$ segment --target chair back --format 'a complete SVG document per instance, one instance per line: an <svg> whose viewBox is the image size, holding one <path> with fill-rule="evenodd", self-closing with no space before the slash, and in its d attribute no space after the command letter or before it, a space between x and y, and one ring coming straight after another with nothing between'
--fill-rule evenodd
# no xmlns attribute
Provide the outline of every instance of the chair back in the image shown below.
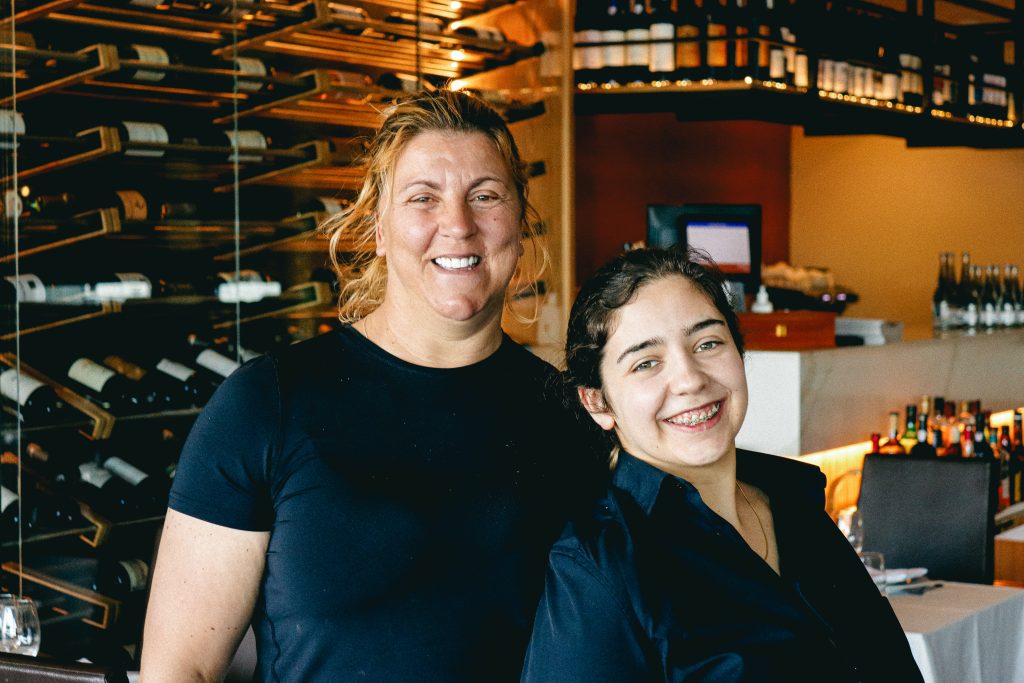
<svg viewBox="0 0 1024 683"><path fill-rule="evenodd" d="M5 683L128 683L127 674L122 670L116 670L109 667L80 663L68 663L7 653L0 653L0 682Z"/></svg>
<svg viewBox="0 0 1024 683"><path fill-rule="evenodd" d="M991 459L934 458L869 454L864 459L858 507L862 514L865 550L883 552L888 567L927 567L930 578L975 583L992 583L994 576L994 539L998 464Z"/></svg>

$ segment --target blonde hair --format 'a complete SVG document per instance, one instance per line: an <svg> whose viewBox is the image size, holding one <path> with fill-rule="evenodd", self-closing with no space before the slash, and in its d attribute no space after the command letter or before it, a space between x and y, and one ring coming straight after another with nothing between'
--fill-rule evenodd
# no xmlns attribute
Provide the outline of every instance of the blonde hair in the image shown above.
<svg viewBox="0 0 1024 683"><path fill-rule="evenodd" d="M385 296L387 272L386 260L375 253L375 239L379 213L389 191L391 178L400 155L413 138L424 132L482 133L492 140L508 167L520 202L520 216L525 238L538 237L540 222L537 212L528 200L527 169L506 123L495 110L478 97L463 91L442 90L423 92L398 100L385 111L383 123L370 143L362 162L365 174L362 187L355 202L325 221L319 228L328 235L330 261L341 285L338 306L340 321L350 323L359 320L380 306ZM530 240L539 257L540 273L547 267L548 253L536 240ZM351 240L351 250L341 246ZM537 295L534 281L530 286ZM506 307L510 299L506 292Z"/></svg>

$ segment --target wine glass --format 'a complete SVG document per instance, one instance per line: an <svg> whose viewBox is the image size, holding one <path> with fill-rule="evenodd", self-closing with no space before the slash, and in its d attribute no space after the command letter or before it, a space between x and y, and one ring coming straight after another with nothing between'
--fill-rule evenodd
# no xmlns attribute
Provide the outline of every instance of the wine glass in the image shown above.
<svg viewBox="0 0 1024 683"><path fill-rule="evenodd" d="M859 555L863 552L864 540L864 535L862 515L856 506L853 506L842 509L838 514L837 519L837 525Z"/></svg>
<svg viewBox="0 0 1024 683"><path fill-rule="evenodd" d="M39 619L35 603L29 598L8 594L0 594L0 652L13 653L31 656L37 656L39 650L41 637Z"/></svg>
<svg viewBox="0 0 1024 683"><path fill-rule="evenodd" d="M886 571L884 554L880 552L873 552L869 551L860 553L861 560L881 593L886 594Z"/></svg>

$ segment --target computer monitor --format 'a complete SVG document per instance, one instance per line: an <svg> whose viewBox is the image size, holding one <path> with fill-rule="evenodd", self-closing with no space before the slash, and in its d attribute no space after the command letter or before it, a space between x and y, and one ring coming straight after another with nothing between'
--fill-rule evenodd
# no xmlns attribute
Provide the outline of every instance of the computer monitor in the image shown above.
<svg viewBox="0 0 1024 683"><path fill-rule="evenodd" d="M647 242L649 246L662 247L680 244L701 249L709 254L729 280L741 284L744 292L755 292L761 281L761 206L756 204L685 204L681 205L647 205Z"/></svg>

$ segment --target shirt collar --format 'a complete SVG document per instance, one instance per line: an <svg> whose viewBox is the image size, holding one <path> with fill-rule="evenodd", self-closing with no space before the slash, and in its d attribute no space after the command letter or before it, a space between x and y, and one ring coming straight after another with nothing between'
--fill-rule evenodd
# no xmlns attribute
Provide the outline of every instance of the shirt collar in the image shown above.
<svg viewBox="0 0 1024 683"><path fill-rule="evenodd" d="M806 504L819 510L824 508L824 476L817 467L788 458L745 451L737 449L737 478L758 487L768 495L774 505L784 502L788 504ZM695 488L687 481L665 472L631 455L625 451L620 451L616 468L612 475L612 485L625 492L636 501L646 515L650 515L666 480L673 481L690 496L699 496Z"/></svg>

